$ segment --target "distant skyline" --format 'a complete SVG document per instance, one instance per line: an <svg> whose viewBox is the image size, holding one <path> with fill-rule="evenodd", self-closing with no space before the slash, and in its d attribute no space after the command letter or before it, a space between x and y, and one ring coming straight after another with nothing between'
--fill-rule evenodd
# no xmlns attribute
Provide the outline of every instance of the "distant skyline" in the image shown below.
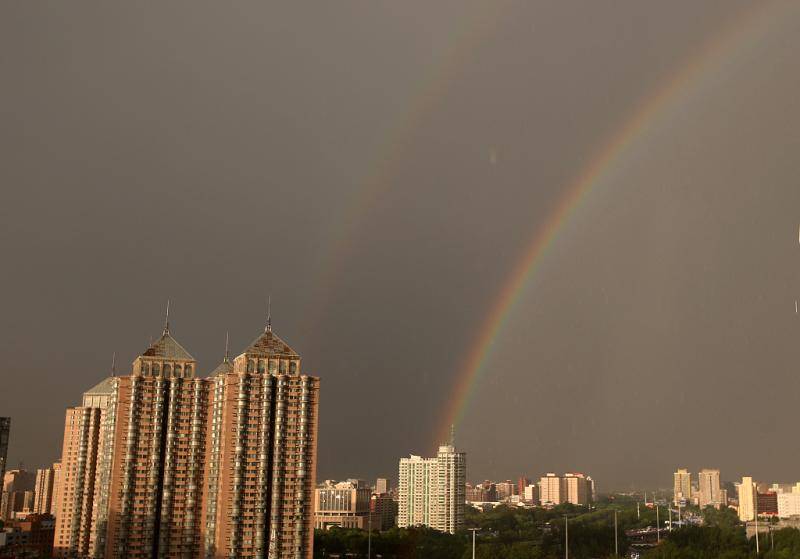
<svg viewBox="0 0 800 559"><path fill-rule="evenodd" d="M788 482L800 477L800 450L792 448L794 397L800 387L798 339L800 169L795 54L800 46L800 7L790 2L679 1L657 6L626 0L613 5L505 1L436 4L301 6L116 6L7 5L0 20L0 70L6 78L0 109L0 245L6 265L2 283L0 416L13 417L7 467L48 465L60 455L65 410L110 372L113 352L120 375L160 332L167 298L173 335L198 359L199 374L208 375L222 359L228 330L232 355L242 350L264 323L270 294L275 331L304 357L304 369L321 378L318 479L397 477L397 459L410 454L431 455L447 423L455 417L457 446L469 455L468 481L538 476L547 471L583 471L596 478L599 490L670 486L675 468L720 468L723 480L753 478ZM547 229L578 180L644 104L694 62L698 66L594 180L538 258L536 274L523 274L501 314L498 305L538 234ZM753 441L770 453L743 453L741 440ZM713 63L697 63L712 48Z"/></svg>

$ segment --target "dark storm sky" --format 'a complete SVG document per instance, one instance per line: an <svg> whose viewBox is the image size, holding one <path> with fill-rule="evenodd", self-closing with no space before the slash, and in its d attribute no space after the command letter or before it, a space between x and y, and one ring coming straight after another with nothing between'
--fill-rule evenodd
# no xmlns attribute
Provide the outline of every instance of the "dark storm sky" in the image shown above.
<svg viewBox="0 0 800 559"><path fill-rule="evenodd" d="M399 456L430 452L460 367L505 279L572 179L640 103L751 4L740 0L651 2L572 2L58 3L7 2L0 10L0 365L0 414L13 417L10 464L41 465L60 457L64 410L109 372L112 351L122 371L160 333L166 298L172 299L172 332L208 372L221 358L227 329L236 353L264 328L266 296L272 295L274 329L304 357L304 370L322 378L318 478L395 476ZM547 471L582 470L594 475L600 489L668 485L674 467L720 467L725 480L747 473L769 481L800 480L800 452L796 439L800 318L793 313L799 290L800 118L796 53L800 50L800 10L787 1L771 9L752 38L726 48L686 86L614 165L565 225L500 333L457 435L468 455L469 479L537 476Z"/></svg>

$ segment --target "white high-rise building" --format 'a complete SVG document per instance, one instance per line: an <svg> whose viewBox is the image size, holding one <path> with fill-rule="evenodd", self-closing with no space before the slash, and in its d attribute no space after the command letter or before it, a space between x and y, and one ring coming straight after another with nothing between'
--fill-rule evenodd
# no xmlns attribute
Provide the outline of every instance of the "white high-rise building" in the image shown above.
<svg viewBox="0 0 800 559"><path fill-rule="evenodd" d="M751 476L745 476L737 487L738 491L738 499L739 503L738 514L740 520L745 522L754 520L757 495L755 485Z"/></svg>
<svg viewBox="0 0 800 559"><path fill-rule="evenodd" d="M423 525L445 532L454 533L463 528L466 496L466 457L464 452L457 451L454 444L440 446L436 458L424 458L413 455L408 458L401 458L399 465L399 481L398 526L405 527Z"/></svg>
<svg viewBox="0 0 800 559"><path fill-rule="evenodd" d="M698 473L699 495L699 505L701 509L710 506L718 508L722 505L722 497L720 483L720 471L717 469L703 469Z"/></svg>
<svg viewBox="0 0 800 559"><path fill-rule="evenodd" d="M674 497L673 501L676 505L682 501L691 502L692 495L691 486L691 473L686 469L678 469L674 474Z"/></svg>
<svg viewBox="0 0 800 559"><path fill-rule="evenodd" d="M778 504L778 516L781 518L787 518L800 516L800 483L797 483L788 490L777 494Z"/></svg>

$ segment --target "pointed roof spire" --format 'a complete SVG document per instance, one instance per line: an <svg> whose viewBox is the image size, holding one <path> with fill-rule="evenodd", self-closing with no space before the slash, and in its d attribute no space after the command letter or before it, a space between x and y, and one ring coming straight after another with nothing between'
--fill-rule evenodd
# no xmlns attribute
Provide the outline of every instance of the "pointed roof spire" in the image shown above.
<svg viewBox="0 0 800 559"><path fill-rule="evenodd" d="M228 364L229 360L229 332L226 331L225 351L224 356L223 362Z"/></svg>
<svg viewBox="0 0 800 559"><path fill-rule="evenodd" d="M268 298L268 309L267 324L265 328L265 332L271 332L272 330L271 315L271 295L269 295Z"/></svg>
<svg viewBox="0 0 800 559"><path fill-rule="evenodd" d="M116 352L113 352L112 357L111 374L112 378L116 376Z"/></svg>
<svg viewBox="0 0 800 559"><path fill-rule="evenodd" d="M450 431L450 440L449 442L450 446L455 447L455 428L454 424L451 424Z"/></svg>
<svg viewBox="0 0 800 559"><path fill-rule="evenodd" d="M168 299L167 301L165 319L163 334L164 335L169 334L169 316L170 300Z"/></svg>

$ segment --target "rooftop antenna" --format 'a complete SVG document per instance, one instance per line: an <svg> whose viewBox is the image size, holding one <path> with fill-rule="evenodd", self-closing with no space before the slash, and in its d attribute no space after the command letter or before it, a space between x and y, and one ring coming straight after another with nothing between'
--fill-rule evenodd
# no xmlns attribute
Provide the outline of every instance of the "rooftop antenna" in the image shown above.
<svg viewBox="0 0 800 559"><path fill-rule="evenodd" d="M111 374L112 378L116 376L116 367L115 363L116 357L116 352L113 352L112 357Z"/></svg>
<svg viewBox="0 0 800 559"><path fill-rule="evenodd" d="M229 361L229 334L226 330L225 354L224 355L224 363L228 363Z"/></svg>
<svg viewBox="0 0 800 559"><path fill-rule="evenodd" d="M163 335L165 335L169 334L169 318L170 300L168 299L166 307L165 321L164 326Z"/></svg>
<svg viewBox="0 0 800 559"><path fill-rule="evenodd" d="M265 332L271 332L272 330L271 317L271 296L272 295L268 296L268 309L267 324L265 330Z"/></svg>

